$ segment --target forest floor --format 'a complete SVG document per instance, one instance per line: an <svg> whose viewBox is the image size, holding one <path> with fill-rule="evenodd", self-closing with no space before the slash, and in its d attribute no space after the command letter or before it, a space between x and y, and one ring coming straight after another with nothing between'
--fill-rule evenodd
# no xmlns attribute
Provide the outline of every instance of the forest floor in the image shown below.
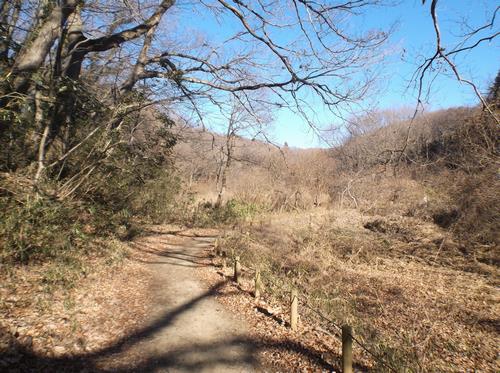
<svg viewBox="0 0 500 373"><path fill-rule="evenodd" d="M5 308L1 318L1 332L0 366L4 371L21 372L29 371L142 372L250 372L262 370L256 357L254 341L248 338L245 323L239 320L216 301L214 295L226 280L222 280L209 286L197 278L198 268L208 265L205 251L212 247L217 231L204 230L196 232L170 227L147 227L144 236L131 243L130 258L119 268L97 271L98 275L84 281L69 297L47 296L47 302L51 303L51 309L39 310L35 304ZM21 288L9 289L2 287L4 298L11 303L37 293L37 289L26 287L25 293ZM64 305L69 299L77 303L70 309Z"/></svg>
<svg viewBox="0 0 500 373"><path fill-rule="evenodd" d="M243 281L237 285L233 280L231 267L221 268L214 254L214 239L222 232L206 229L183 229L172 226L146 226L144 234L129 244L130 252L127 260L114 267L97 269L68 294L51 293L30 287L19 273L15 278L19 286L1 287L3 299L8 302L0 316L0 370L10 372L234 372L337 371L339 356L330 352L335 341L314 328L301 323L299 332L290 331L287 314L277 305L255 300L252 294L251 276L245 271ZM41 310L34 304L26 303L28 298L44 297L50 308ZM24 277L34 275L26 270Z"/></svg>
<svg viewBox="0 0 500 373"><path fill-rule="evenodd" d="M232 268L223 266L221 258L215 256L214 243L217 236L236 234L247 237L244 246L248 253L255 250L255 242L265 246L283 266L292 268L326 250L323 246L312 246L299 258L295 248L297 237L290 229L297 226L320 231L333 222L324 211L313 214L277 216L252 223L245 232L223 232L206 229L184 229L172 226L147 226L143 235L130 243L130 255L121 265L102 268L80 282L70 295L29 288L31 273L20 269L0 286L0 370L12 372L26 371L49 372L55 371L110 372L171 372L338 371L340 358L340 340L322 325L301 314L298 331L290 330L287 302L266 294L258 301L253 296L253 273L250 267L244 267L242 281L237 285L232 278ZM480 311L496 320L496 307L489 290L492 285L476 275L458 273L457 269L438 268L441 279L450 272L455 281L468 288L459 298L454 292L448 300L440 290L440 299L447 307L447 314L431 308L433 299L417 299L435 314L428 320L451 335L446 341L456 341L455 334L460 333L460 342L480 343L463 332L471 328L481 336L484 352L480 356L483 363L476 362L477 355L456 362L456 366L478 366L490 368L496 364L492 356L495 327L468 324L448 311L454 307L462 314L462 301ZM399 294L410 290L412 295L382 302L384 306L403 305L414 315L418 313L414 300L418 292L407 284L415 279L408 271L417 264L401 264L406 271L395 271L388 253L383 264L379 259L375 266L367 259L361 260L359 245L346 258L357 274L352 286L359 286L349 294L368 294L376 286L380 297L386 287L374 282L386 277L375 276L387 266L391 274L399 274L398 282L390 277L391 287L398 285ZM366 243L381 256L386 251L376 246L378 233L362 227L366 222L358 222L355 215L342 210L333 221L342 225L342 235L346 235L349 228L360 227L354 236L360 239L366 235ZM326 277L310 280L309 286L345 283L338 266L330 265L335 271L322 270ZM438 269L435 265L433 271L417 282L420 289L429 282L424 294L435 294L438 281L432 274ZM328 243L333 239L354 249L354 242L347 241L335 231L333 236L318 237L319 241ZM370 360L357 356L357 371L367 371L373 368ZM362 314L376 325L382 324L374 315ZM471 286L480 284L482 290L480 299L477 291L471 292ZM422 263L414 270L420 274L428 267ZM395 255L396 242L391 242L391 255ZM390 315L406 316L405 312L397 310ZM468 354L471 350L467 343L463 349ZM416 322L428 322L420 316Z"/></svg>
<svg viewBox="0 0 500 373"><path fill-rule="evenodd" d="M184 230L177 228L156 226L151 228L147 235L132 244L134 249L145 254L144 264L150 268L153 276L151 306L146 325L128 338L123 348L99 361L98 365L106 370L144 372L252 372L261 370L255 352L255 344L248 338L245 324L239 320L216 301L214 295L226 280L222 280L209 286L198 280L197 273L199 268L209 265L204 251L213 247L216 231L206 230Z"/></svg>
<svg viewBox="0 0 500 373"><path fill-rule="evenodd" d="M250 269L260 267L265 299L286 314L291 285L299 289L299 312L303 326L309 323L333 334L339 329L307 308L311 307L339 325L346 322L353 326L357 336L378 358L366 353L359 346L353 350L355 361L364 364L368 370L386 370L382 364L389 364L397 370L422 366L423 370L446 371L463 371L467 370L498 371L500 361L498 352L500 309L498 301L498 268L494 260L496 247L480 247L473 250L455 241L450 233L429 221L400 215L381 216L366 214L354 209L317 210L257 216L221 239L219 251L240 256L242 265ZM317 349L328 363L334 367L338 360L339 344L334 338L327 342L327 334L323 332L325 348L308 338L307 345ZM251 276L249 272L248 288L252 289Z"/></svg>

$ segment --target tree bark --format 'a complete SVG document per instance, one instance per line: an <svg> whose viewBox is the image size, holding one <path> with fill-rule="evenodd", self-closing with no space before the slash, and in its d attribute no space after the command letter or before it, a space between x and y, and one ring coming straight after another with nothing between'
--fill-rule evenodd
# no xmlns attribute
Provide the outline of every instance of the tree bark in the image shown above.
<svg viewBox="0 0 500 373"><path fill-rule="evenodd" d="M70 68L68 71L73 79L77 79L80 75L82 62L88 53L93 52L103 52L117 47L124 43L135 39L145 34L148 34L151 29L155 30L163 15L175 2L175 0L163 0L151 17L147 19L144 23L129 29L107 36L102 37L95 39L88 39L84 37L82 32L78 37L77 33L73 36L77 41L69 53L69 58L68 65ZM147 48L145 52L147 53Z"/></svg>
<svg viewBox="0 0 500 373"><path fill-rule="evenodd" d="M14 92L24 93L28 90L30 83L30 79L34 72L38 71L45 60L51 48L56 40L60 35L68 17L74 12L79 1L77 0L68 0L59 5L55 6L42 23L37 31L37 35L30 43L26 43L15 60L12 70L12 75L14 76L13 87Z"/></svg>
<svg viewBox="0 0 500 373"><path fill-rule="evenodd" d="M18 21L21 8L21 0L17 0L12 2L5 1L0 8L1 19L2 25L1 24L2 33L0 43L0 62L3 66L8 67L8 57L13 34ZM12 7L12 14L10 14L10 7Z"/></svg>
<svg viewBox="0 0 500 373"><path fill-rule="evenodd" d="M146 34L144 40L142 48L136 63L129 77L119 90L123 93L131 91L134 86L144 73L146 64L148 61L148 52L152 43L154 34L156 30L158 24L150 28Z"/></svg>
<svg viewBox="0 0 500 373"><path fill-rule="evenodd" d="M41 177L43 172L45 168L45 163L46 145L50 130L49 123L46 123L43 129L42 135L38 144L37 169L34 180L36 184ZM40 91L36 91L35 96L35 121L37 128L41 128L43 124L44 118L42 103L42 95Z"/></svg>
<svg viewBox="0 0 500 373"><path fill-rule="evenodd" d="M219 208L222 204L223 197L226 190L227 184L227 172L230 167L233 155L232 153L233 147L233 139L234 135L233 128L232 124L230 124L228 130L226 138L226 153L224 153L224 149L221 150L224 154L224 158L223 162L221 166L220 173L218 179L220 180L219 185L217 198L215 206Z"/></svg>

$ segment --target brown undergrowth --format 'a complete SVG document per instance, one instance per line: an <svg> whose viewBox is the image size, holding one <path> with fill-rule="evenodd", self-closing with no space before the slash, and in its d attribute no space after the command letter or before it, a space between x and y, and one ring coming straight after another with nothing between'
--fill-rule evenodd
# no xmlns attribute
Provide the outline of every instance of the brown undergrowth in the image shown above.
<svg viewBox="0 0 500 373"><path fill-rule="evenodd" d="M10 267L8 271L1 274L0 299L0 370L13 368L23 370L25 351L42 359L68 359L89 354L111 344L139 327L148 310L151 276L145 267L133 259L136 253L129 252L130 255L116 257L93 254L82 258L81 265L85 267L78 270L77 287L65 282L50 282L51 278L66 277L72 275L67 266L58 266L51 263L36 265ZM26 369L34 369L30 364ZM116 241L115 245L124 245ZM123 247L117 251L127 250Z"/></svg>
<svg viewBox="0 0 500 373"><path fill-rule="evenodd" d="M216 298L227 308L239 316L248 327L249 337L257 343L258 358L264 367L264 371L277 372L301 371L299 372L336 371L340 368L338 351L341 346L337 338L314 325L305 323L301 320L299 330L295 332L290 330L288 323L289 317L287 309L282 304L266 294L257 302L253 296L252 272L245 270L240 284L229 281L217 291ZM232 270L228 267L221 268L219 259L207 260L212 265L200 268L199 273L200 278L208 285L213 285L220 282L221 277L232 279ZM366 367L358 365L363 371Z"/></svg>
<svg viewBox="0 0 500 373"><path fill-rule="evenodd" d="M229 256L236 254L241 256L243 265L252 268L260 267L267 297L282 305L287 305L291 286L298 287L303 301L339 324L346 322L354 326L356 336L375 354L376 358L358 349L357 361L374 370L387 371L387 365L398 371L463 371L470 369L485 371L499 371L498 351L500 312L498 304L498 268L493 264L479 261L450 239L446 231L432 224L407 218L364 216L355 210L338 210L310 215L302 214L265 218L228 235L221 242L221 248ZM334 332L336 328L305 307L301 307L304 321L312 322ZM330 347L334 350L338 347L334 342Z"/></svg>

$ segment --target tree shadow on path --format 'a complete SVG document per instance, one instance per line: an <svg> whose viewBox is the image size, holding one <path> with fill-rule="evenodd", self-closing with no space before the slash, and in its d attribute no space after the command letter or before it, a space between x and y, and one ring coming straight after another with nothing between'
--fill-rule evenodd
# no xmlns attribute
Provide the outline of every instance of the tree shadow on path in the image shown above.
<svg viewBox="0 0 500 373"><path fill-rule="evenodd" d="M71 357L52 358L38 355L29 349L19 346L22 357L21 361L4 367L5 371L36 372L106 372L110 371L123 372L148 372L171 368L178 370L195 372L222 364L229 367L234 366L240 366L244 363L254 366L259 366L257 359L259 351L263 349L291 350L317 362L321 368L329 371L336 370L334 366L323 360L321 352L306 348L291 339L281 340L271 338L259 339L239 337L229 338L213 343L198 343L194 341L182 347L165 352L132 361L126 358L126 351L138 343L148 340L172 323L182 314L204 299L215 295L222 286L227 282L223 280L199 296L179 306L163 315L153 323L117 341L110 346L94 352ZM242 352L236 357L223 353L228 349L237 347ZM196 354L196 358L190 359L190 354ZM110 365L103 361L112 361Z"/></svg>
<svg viewBox="0 0 500 373"><path fill-rule="evenodd" d="M9 372L153 372L174 370L189 372L198 372L204 370L216 369L222 365L230 369L234 367L236 371L243 366L259 367L258 357L260 350L293 351L310 360L314 361L321 370L332 371L338 371L337 367L324 360L322 351L307 347L290 338L277 338L271 337L259 338L240 336L231 336L208 343L188 340L184 344L162 351L152 352L148 349L141 353L142 343L150 343L153 338L175 322L181 315L194 308L204 299L214 297L229 280L227 279L216 284L206 291L190 300L164 313L149 324L116 341L112 344L99 350L74 356L60 357L48 357L37 354L32 349L18 344L16 350L17 356L21 355L21 359L9 360L9 356L0 356L0 361L5 364L0 366L0 370ZM192 258L188 255L180 255L181 259L189 261L198 259ZM335 355L334 361L339 361L339 356ZM10 334L6 329L0 332ZM367 367L358 367L365 371ZM11 340L15 340L14 336L10 335ZM237 354L229 352L237 350ZM179 256L175 251L172 255ZM166 251L165 256L171 255Z"/></svg>

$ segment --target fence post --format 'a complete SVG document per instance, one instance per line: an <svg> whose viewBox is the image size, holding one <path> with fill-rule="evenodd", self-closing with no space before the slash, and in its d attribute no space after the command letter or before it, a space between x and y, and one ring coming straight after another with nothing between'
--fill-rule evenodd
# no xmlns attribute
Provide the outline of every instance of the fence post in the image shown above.
<svg viewBox="0 0 500 373"><path fill-rule="evenodd" d="M291 301L290 320L290 324L291 328L293 331L297 330L298 318L298 292L296 288L293 288L291 292Z"/></svg>
<svg viewBox="0 0 500 373"><path fill-rule="evenodd" d="M214 245L214 249L216 256L219 256L220 254L219 246L219 242L218 237L215 241Z"/></svg>
<svg viewBox="0 0 500 373"><path fill-rule="evenodd" d="M262 284L261 283L261 278L260 271L257 267L255 275L255 290L254 295L256 299L259 299L261 294L261 288Z"/></svg>
<svg viewBox="0 0 500 373"><path fill-rule="evenodd" d="M240 260L240 256L235 256L234 265L234 274L233 278L236 283L239 284L240 284L241 267Z"/></svg>
<svg viewBox="0 0 500 373"><path fill-rule="evenodd" d="M353 373L352 348L352 327L348 325L344 325L342 328L342 373Z"/></svg>

